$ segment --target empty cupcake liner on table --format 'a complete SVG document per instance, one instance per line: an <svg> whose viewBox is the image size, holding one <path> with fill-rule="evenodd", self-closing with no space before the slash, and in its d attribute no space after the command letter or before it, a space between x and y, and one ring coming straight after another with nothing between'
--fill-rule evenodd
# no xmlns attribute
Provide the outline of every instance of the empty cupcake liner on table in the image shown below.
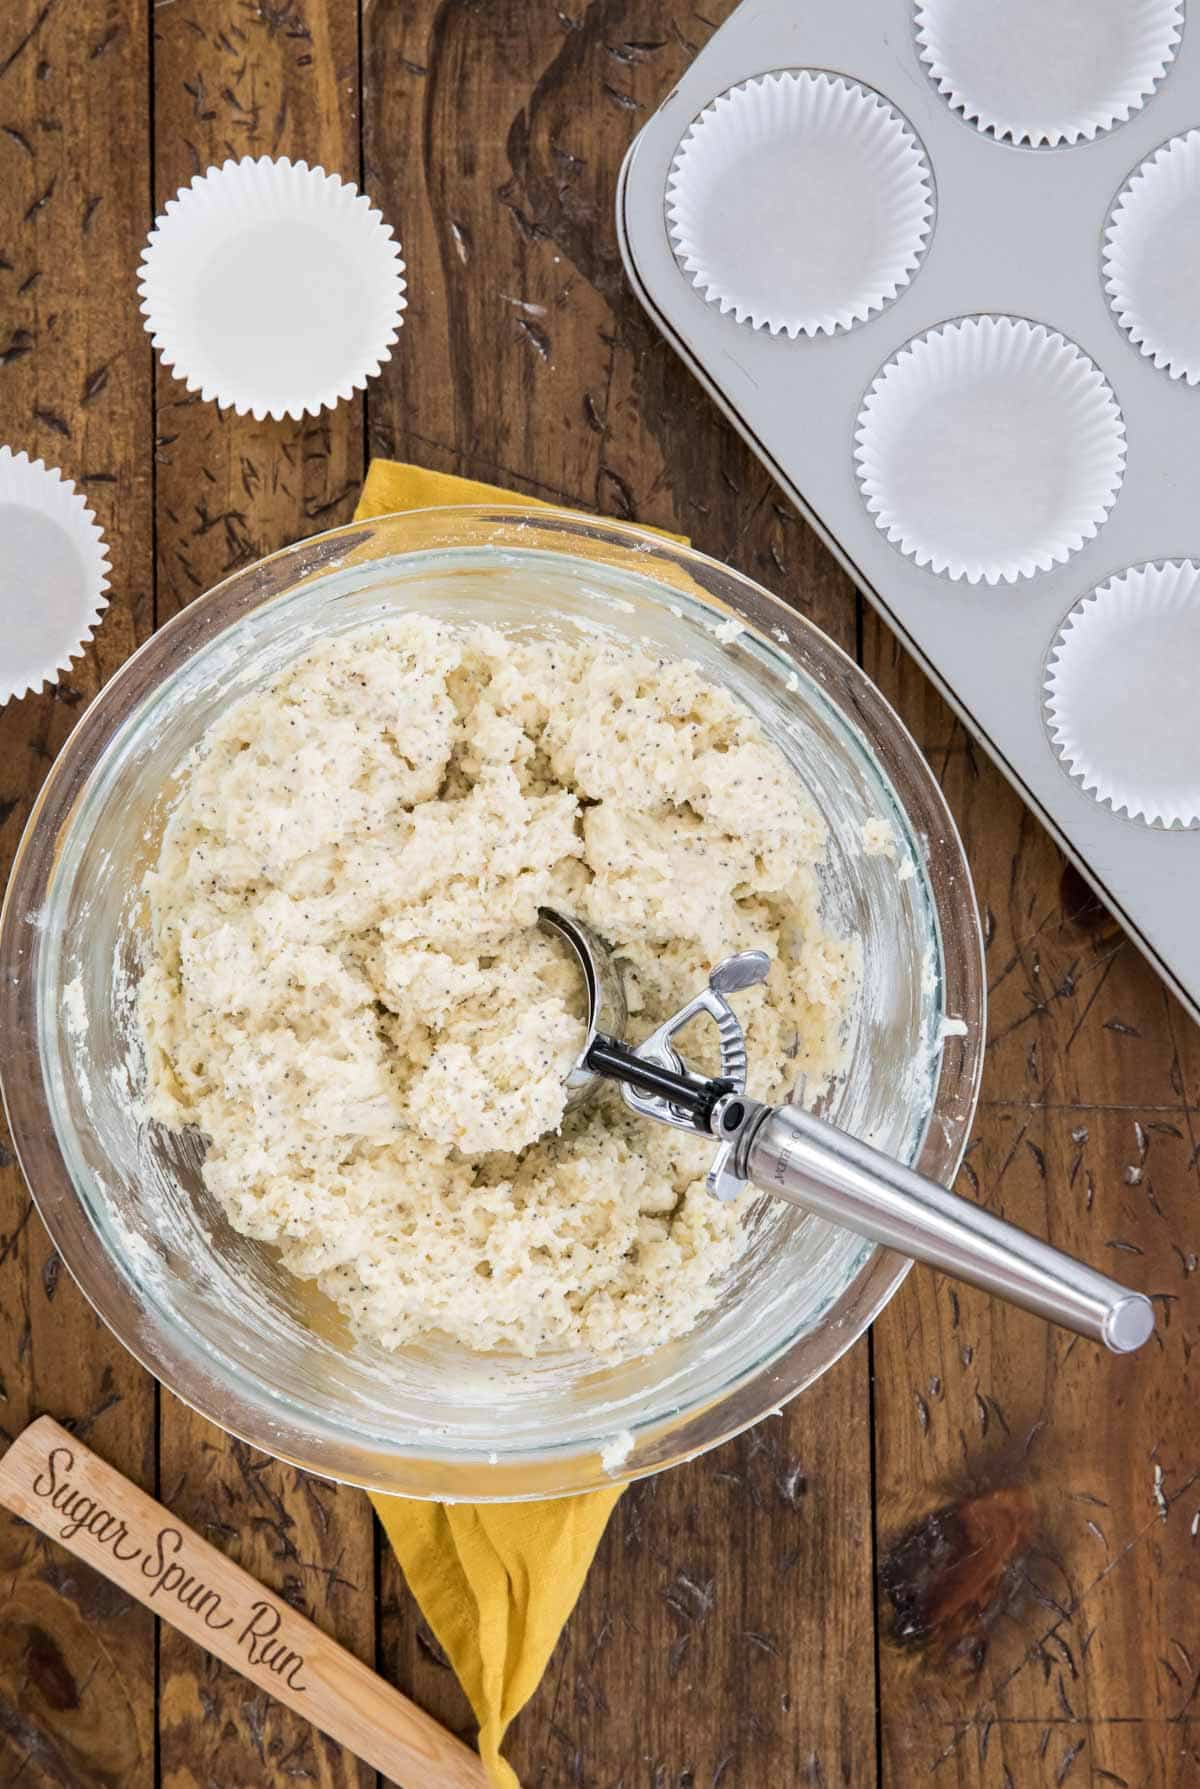
<svg viewBox="0 0 1200 1789"><path fill-rule="evenodd" d="M630 147L616 213L626 272L651 317L789 495L820 529L851 575L1200 1019L1200 833L1174 755L1197 751L1171 650L1196 657L1190 611L1150 612L1200 559L1200 512L1192 498L1200 432L1200 30L1180 0L812 0L800 8L745 0L706 44ZM1074 677L1102 636L1113 661ZM1147 627L1129 633L1138 604Z"/></svg>
<svg viewBox="0 0 1200 1789"><path fill-rule="evenodd" d="M53 684L82 653L107 605L109 563L104 537L87 502L59 470L0 445L0 705Z"/></svg>
<svg viewBox="0 0 1200 1789"><path fill-rule="evenodd" d="M929 243L934 208L932 185L921 145L907 122L877 94L852 81L817 70L783 71L741 84L720 95L694 122L675 157L668 186L667 210L676 256L705 298L742 322L793 338L846 331L889 304L910 281Z"/></svg>
<svg viewBox="0 0 1200 1789"><path fill-rule="evenodd" d="M256 419L315 416L362 390L390 356L405 309L404 263L392 231L364 194L318 166L265 157L230 160L198 177L169 201L148 239L140 267L141 310L165 367L205 399Z"/></svg>

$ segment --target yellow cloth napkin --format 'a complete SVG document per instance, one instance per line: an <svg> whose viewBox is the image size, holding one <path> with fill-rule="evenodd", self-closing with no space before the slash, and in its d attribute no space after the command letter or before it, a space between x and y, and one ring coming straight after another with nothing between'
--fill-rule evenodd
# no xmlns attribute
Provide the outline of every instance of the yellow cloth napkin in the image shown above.
<svg viewBox="0 0 1200 1789"><path fill-rule="evenodd" d="M496 1789L519 1789L518 1778L499 1752L508 1725L535 1690L578 1595L620 1490L616 1488L580 1496L523 1504L442 1505L380 1495L371 1498L410 1587L455 1670L479 1720L479 1753ZM356 513L356 520L409 509L460 503L538 502L479 482L378 459L372 463Z"/></svg>

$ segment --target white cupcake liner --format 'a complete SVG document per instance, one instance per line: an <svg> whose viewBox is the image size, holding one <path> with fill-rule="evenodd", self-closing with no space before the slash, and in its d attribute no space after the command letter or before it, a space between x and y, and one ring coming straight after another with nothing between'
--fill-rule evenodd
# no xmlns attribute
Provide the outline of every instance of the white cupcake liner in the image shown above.
<svg viewBox="0 0 1200 1789"><path fill-rule="evenodd" d="M1200 381L1200 127L1172 139L1139 166L1115 202L1105 236L1103 267L1106 289L1117 321L1140 351L1173 378L1183 378L1191 386Z"/></svg>
<svg viewBox="0 0 1200 1789"><path fill-rule="evenodd" d="M1053 748L1070 775L1098 802L1125 816L1160 828L1193 828L1200 825L1200 705L1196 698L1196 669L1200 662L1200 562L1184 559L1138 565L1108 580L1081 599L1068 614L1050 648L1046 664L1044 714Z"/></svg>
<svg viewBox="0 0 1200 1789"><path fill-rule="evenodd" d="M315 416L362 389L390 356L406 304L400 245L369 199L321 168L265 156L212 167L179 192L156 221L143 253L139 285L146 325L166 367L201 397L256 419Z"/></svg>
<svg viewBox="0 0 1200 1789"><path fill-rule="evenodd" d="M60 471L0 445L0 705L54 683L89 642L107 604L109 562L103 535L87 503Z"/></svg>
<svg viewBox="0 0 1200 1789"><path fill-rule="evenodd" d="M844 332L883 309L909 284L930 242L934 208L932 175L919 140L906 120L874 91L841 76L805 69L778 71L746 81L721 94L694 120L675 155L668 180L666 204L670 237L678 262L707 300L737 320L793 339Z"/></svg>
<svg viewBox="0 0 1200 1789"><path fill-rule="evenodd" d="M916 32L919 56L947 103L980 131L1003 141L1035 147L1060 147L1089 141L1126 120L1146 103L1174 60L1182 33L1183 0L1002 0L916 0Z"/></svg>
<svg viewBox="0 0 1200 1789"><path fill-rule="evenodd" d="M907 344L884 366L869 390L857 419L855 461L866 506L887 538L920 566L971 584L1013 583L1064 562L1099 530L1119 491L1125 463L1125 429L1113 392L1095 364L1066 338L1043 325L1008 316L976 316L947 321Z"/></svg>

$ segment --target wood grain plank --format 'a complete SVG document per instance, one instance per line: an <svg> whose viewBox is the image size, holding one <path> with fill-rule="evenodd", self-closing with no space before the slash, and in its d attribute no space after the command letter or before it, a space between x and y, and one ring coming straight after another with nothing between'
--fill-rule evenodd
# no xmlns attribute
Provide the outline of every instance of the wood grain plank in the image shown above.
<svg viewBox="0 0 1200 1789"><path fill-rule="evenodd" d="M979 1754L981 1775L958 1778L944 1766L933 1780L956 1788L958 1781L985 1781L996 1789L1060 1789L1131 1789L1191 1789L1197 1780L1200 1751L1192 1730L1166 1719L1153 1722L1098 1719L1088 1725L1059 1716L1047 1720L996 1722L967 1737L970 1745ZM911 1774L892 1778L892 1782L921 1783L927 1780L914 1765Z"/></svg>
<svg viewBox="0 0 1200 1789"><path fill-rule="evenodd" d="M287 154L359 182L356 7L294 0L268 5L224 0L206 7L172 6L155 10L155 195L158 208L198 172L229 157ZM158 616L161 621L241 564L350 517L364 469L361 400L304 423L258 423L201 403L160 367L157 373L157 470ZM171 1508L368 1662L374 1651L374 1535L366 1497L300 1474L233 1441L164 1392L161 1419L161 1495ZM313 1783L325 1789L369 1789L375 1774L354 1759L172 1631L163 1631L160 1661L162 1782L166 1789L192 1789L192 1785Z"/></svg>
<svg viewBox="0 0 1200 1789"><path fill-rule="evenodd" d="M368 398L370 449L600 512L674 529L768 584L853 649L856 611L850 585L654 330L624 282L615 236L613 201L618 166L635 128L666 94L709 30L682 0L603 0L586 8L550 4L394 4L375 0L364 16L364 142L370 185L398 226L412 273L411 308L394 360ZM789 1412L706 1459L632 1490L621 1504L542 1687L514 1729L509 1751L527 1789L564 1785L873 1783L875 1770L867 1359L861 1348ZM383 1669L453 1730L470 1733L470 1709L390 1558L383 1560ZM704 9L715 23L731 8Z"/></svg>
<svg viewBox="0 0 1200 1789"><path fill-rule="evenodd" d="M111 602L95 642L50 693L8 704L0 713L0 880L5 876L31 804L55 754L88 700L150 626L150 358L134 305L113 300L132 289L129 275L148 221L149 165L147 43L142 13L107 0L17 0L0 12L0 440L58 467L85 491L107 536L111 560ZM97 1575L5 1515L0 1518L0 1779L34 1789L79 1782L152 1789L154 1769L154 1636L152 1619ZM37 1412L51 1410L142 1484L154 1484L154 1385L99 1322L59 1262L32 1208L0 1120L0 1438L7 1441Z"/></svg>
<svg viewBox="0 0 1200 1789"><path fill-rule="evenodd" d="M879 1519L885 1560L904 1529L979 1493L1016 1487L1030 1499L1031 1529L1021 1544L998 1546L1010 1569L984 1620L974 1615L926 1545L900 1574L900 1607L908 1613L939 1584L944 1612L924 1649L883 1649L885 1783L908 1784L929 1775L963 1786L1011 1782L1034 1789L1057 1784L1070 1750L1083 1740L1100 1763L1111 1723L1131 1723L1123 1751L1130 1783L1158 1783L1162 1744L1173 1721L1177 1749L1187 1747L1200 1667L1195 1605L1197 1512L1200 1508L1200 1436L1179 1415L1196 1401L1194 1282L1179 1255L1195 1225L1190 1140L1181 1127L1108 1110L1086 1114L1020 1106L990 1108L981 1122L970 1164L982 1190L1004 1214L1103 1264L1156 1297L1160 1334L1142 1357L1117 1358L926 1272L916 1272L876 1328ZM1035 1766L1029 1755L1029 1729L1051 1735ZM894 1609L883 1599L885 1631L895 1628ZM1151 1140L1142 1159L1137 1124ZM1144 1178L1131 1184L1131 1160Z"/></svg>
<svg viewBox="0 0 1200 1789"><path fill-rule="evenodd" d="M865 1346L848 1355L801 1399L704 1459L631 1487L618 1507L537 1702L517 1727L509 1755L527 1789L626 1783L721 1786L872 1784L875 1780L875 1693L870 1572L869 1407Z"/></svg>
<svg viewBox="0 0 1200 1789"><path fill-rule="evenodd" d="M982 1109L958 1189L1155 1296L1160 1334L1142 1355L1123 1361L919 1269L875 1327L877 1520L887 1593L880 1599L884 1783L903 1785L931 1778L958 1785L1173 1784L1196 1780L1188 1710L1194 1703L1200 1648L1193 1611L1200 1459L1194 1427L1179 1416L1195 1404L1196 1141L1193 1111L1195 1029L917 670L869 617L866 662L931 755L964 834L985 921L992 1004ZM910 1625L932 1605L943 1612L924 1648L888 1642L898 1618ZM978 1542L972 1566L961 1564L963 1532ZM992 1494L1022 1499L1020 1520Z"/></svg>

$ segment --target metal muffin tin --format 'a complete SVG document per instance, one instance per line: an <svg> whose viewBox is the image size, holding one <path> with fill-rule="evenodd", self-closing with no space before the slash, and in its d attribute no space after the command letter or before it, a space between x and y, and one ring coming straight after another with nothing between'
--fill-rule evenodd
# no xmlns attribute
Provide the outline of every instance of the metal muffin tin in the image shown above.
<svg viewBox="0 0 1200 1789"><path fill-rule="evenodd" d="M1069 773L1052 743L1045 710L1046 663L1064 618L1083 597L1129 568L1151 561L1200 558L1200 388L1157 367L1118 325L1101 273L1105 235L1114 203L1138 168L1167 141L1200 125L1200 29L1184 30L1165 76L1129 119L1072 146L1029 148L998 140L951 107L921 60L912 0L804 0L746 0L706 46L627 152L617 194L618 227L625 266L637 295L660 329L1194 1016L1200 1018L1200 828L1150 824L1107 805ZM942 323L987 314L1029 319L1059 333L1096 363L1115 396L1125 425L1127 459L1118 495L1097 533L1063 563L1013 582L971 584L917 565L875 525L856 474L855 437L860 410L878 374L904 346ZM785 70L827 71L872 89L900 113L924 145L936 192L935 226L921 264L893 301L850 329L795 339L738 321L695 288L673 250L666 209L672 163L693 122L721 95L747 80ZM1200 790L1196 724L1185 717L1183 750L1192 750ZM1200 659L1189 669L1200 713Z"/></svg>

